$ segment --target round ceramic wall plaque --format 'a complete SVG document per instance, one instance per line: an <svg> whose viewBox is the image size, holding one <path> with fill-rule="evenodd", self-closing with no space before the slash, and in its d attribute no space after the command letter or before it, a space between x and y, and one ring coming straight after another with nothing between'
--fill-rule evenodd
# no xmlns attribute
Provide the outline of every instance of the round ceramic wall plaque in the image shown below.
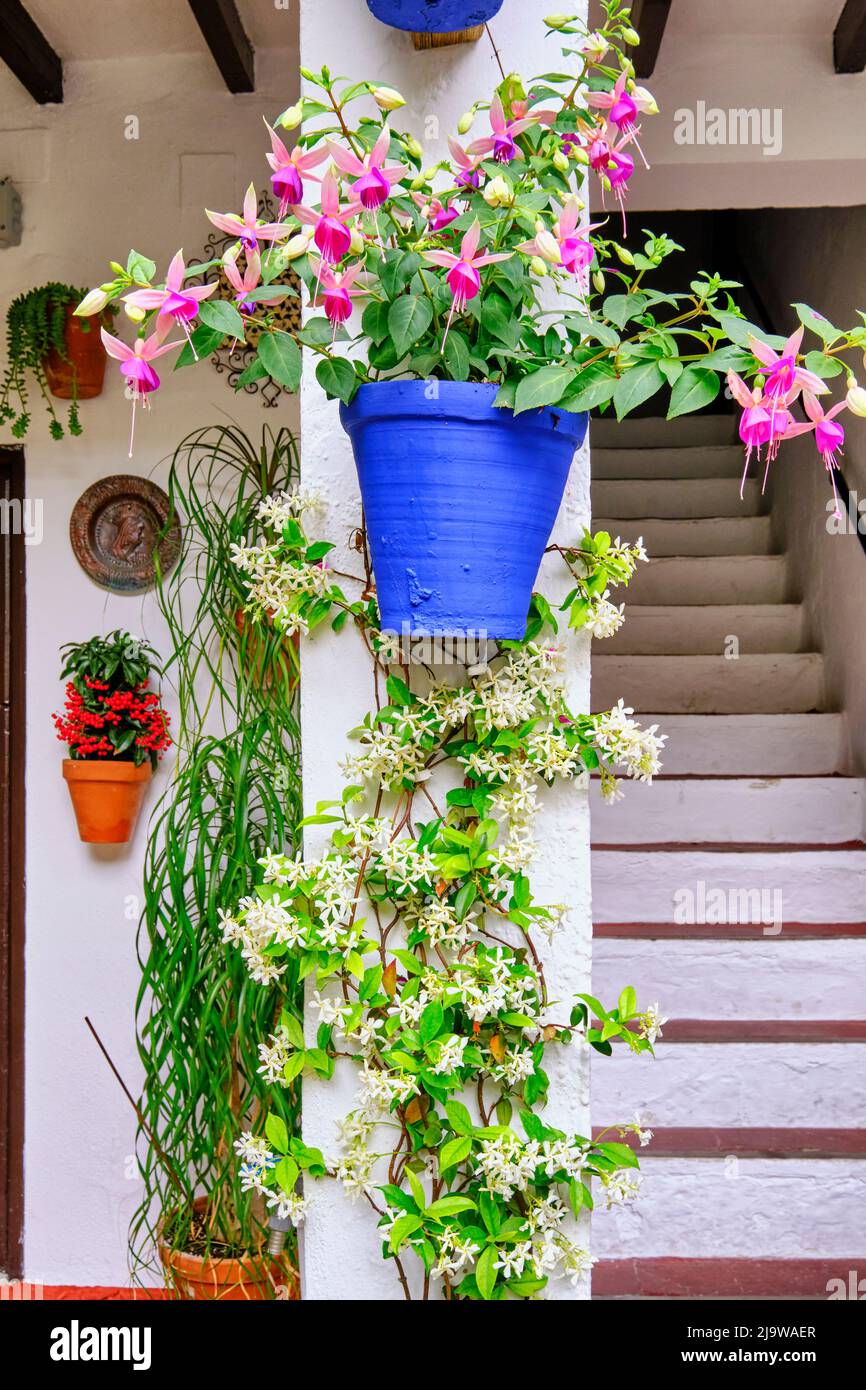
<svg viewBox="0 0 866 1390"><path fill-rule="evenodd" d="M132 475L111 475L90 486L77 501L70 518L70 537L73 550L81 566L95 583L116 593L139 593L152 587L155 581L154 551L159 540L159 560L162 573L167 574L177 561L181 540L179 519L175 511L166 530L172 508L166 492L148 479Z"/></svg>

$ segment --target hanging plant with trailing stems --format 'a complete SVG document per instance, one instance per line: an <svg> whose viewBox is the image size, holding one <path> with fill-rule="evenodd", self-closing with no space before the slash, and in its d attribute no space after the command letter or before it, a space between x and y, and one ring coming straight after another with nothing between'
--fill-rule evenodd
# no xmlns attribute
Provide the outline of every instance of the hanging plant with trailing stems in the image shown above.
<svg viewBox="0 0 866 1390"><path fill-rule="evenodd" d="M31 423L28 376L32 373L49 416L49 430L52 438L61 439L65 432L53 406L45 369L45 360L52 351L63 361L69 360L66 336L67 311L81 301L84 290L60 283L52 282L30 290L14 299L7 312L6 367L0 387L0 421L12 422L11 433L15 439L25 438ZM67 429L73 437L82 433L73 376L73 393L68 410ZM96 327L87 325L93 333Z"/></svg>

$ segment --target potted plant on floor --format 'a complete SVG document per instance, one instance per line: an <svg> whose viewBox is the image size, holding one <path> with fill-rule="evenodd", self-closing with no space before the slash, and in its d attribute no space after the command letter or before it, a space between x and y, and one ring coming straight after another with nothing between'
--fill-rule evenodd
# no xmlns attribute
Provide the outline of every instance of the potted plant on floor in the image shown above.
<svg viewBox="0 0 866 1390"><path fill-rule="evenodd" d="M53 716L58 738L68 745L69 755L64 761L63 774L69 788L81 840L88 843L125 843L131 839L149 781L160 757L170 745L169 720L157 692L148 689L151 673L158 670L154 649L125 631L117 630L105 637L94 637L85 642L68 644L62 650L64 660L60 678L67 680L64 712Z"/></svg>
<svg viewBox="0 0 866 1390"><path fill-rule="evenodd" d="M297 487L298 455L289 430L264 431L256 445L235 427L198 430L177 447L167 484L173 507L185 517L180 562L169 575L158 575L156 596L171 642L163 676L175 691L177 759L173 776L150 820L144 872L144 910L138 937L141 982L136 1008L138 1050L144 1079L139 1101L141 1198L130 1229L134 1277L150 1284L156 1271L179 1297L239 1301L298 1296L297 1253L293 1236L269 1225L274 1216L237 1169L233 1144L260 1120L267 1090L268 1054L262 1051L281 1012L276 987L252 990L235 950L222 941L221 915L255 887L261 858L272 845L296 845L300 795L296 649L268 620L245 611L248 587L232 558L237 551L275 534L274 512L261 512L268 494L291 495ZM294 1134L299 1113L297 1088L288 1087L282 1097L281 1122Z"/></svg>
<svg viewBox="0 0 866 1390"><path fill-rule="evenodd" d="M27 377L33 375L49 416L49 428L52 438L62 439L64 431L49 397L70 401L67 424L70 435L81 434L78 401L100 395L102 390L106 360L106 353L95 323L73 313L82 296L82 290L65 284L53 282L33 289L13 300L7 312L7 365L0 389L0 421L13 421L11 433L18 439L25 437L31 422Z"/></svg>

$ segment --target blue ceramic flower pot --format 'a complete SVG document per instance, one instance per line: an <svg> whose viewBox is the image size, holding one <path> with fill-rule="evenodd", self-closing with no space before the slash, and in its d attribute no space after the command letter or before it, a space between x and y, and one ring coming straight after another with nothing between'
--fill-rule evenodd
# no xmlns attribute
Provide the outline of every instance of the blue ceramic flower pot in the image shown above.
<svg viewBox="0 0 866 1390"><path fill-rule="evenodd" d="M461 31L484 23L496 15L502 6L503 0L367 0L368 6L375 17L394 28L421 33L445 33Z"/></svg>
<svg viewBox="0 0 866 1390"><path fill-rule="evenodd" d="M351 439L358 472L383 630L451 634L486 633L489 638L516 639L523 637L534 581L555 521L575 451L583 441L588 417L550 407L520 415L495 407L496 385L408 380L362 385L349 407L341 406L341 420Z"/></svg>

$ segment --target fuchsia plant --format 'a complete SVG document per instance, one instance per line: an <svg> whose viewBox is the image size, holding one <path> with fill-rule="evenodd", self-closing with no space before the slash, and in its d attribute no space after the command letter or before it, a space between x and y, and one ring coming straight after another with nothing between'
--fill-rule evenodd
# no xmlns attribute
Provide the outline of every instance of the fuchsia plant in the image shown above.
<svg viewBox="0 0 866 1390"><path fill-rule="evenodd" d="M156 373L145 371L155 326L171 317L192 340L178 355L179 368L254 329L257 355L237 385L267 374L292 391L300 382L302 349L320 358L316 376L328 394L349 403L360 385L398 377L496 383L498 405L519 412L550 405L569 411L612 408L619 419L657 393L669 393L668 417L706 407L725 383L742 409L741 433L748 463L755 454L766 471L783 442L809 429L829 472L836 467L845 435L834 405L818 418L814 402L843 371L849 379L845 407L866 414L844 353L866 347L866 326L838 330L805 305L795 306L802 327L785 341L745 321L730 294L736 284L703 272L680 294L653 289L651 275L677 247L668 237L647 232L627 246L605 220L586 225L587 181L594 178L624 211L643 124L658 109L651 93L636 83L628 51L637 38L619 0L605 0L606 21L594 32L566 15L545 21L562 48L559 69L528 82L506 74L488 100L478 100L460 120L445 157L427 157L417 138L394 124L403 100L394 89L334 79L327 68L305 74L307 88L299 103L269 124L270 150L264 151L279 212L270 219L250 183L241 214L207 212L212 224L234 239L221 260L235 303L217 301L213 285L189 289L182 258L175 256L164 283L155 282L155 265L135 252L113 281L88 295L78 312L96 313L121 296L149 347L127 350L122 371L135 359L139 396L154 391ZM298 269L313 313L297 335L278 329L272 304L291 291L281 282L289 265ZM490 130L471 139L470 131L483 111ZM817 345L803 352L804 329L816 336Z"/></svg>

